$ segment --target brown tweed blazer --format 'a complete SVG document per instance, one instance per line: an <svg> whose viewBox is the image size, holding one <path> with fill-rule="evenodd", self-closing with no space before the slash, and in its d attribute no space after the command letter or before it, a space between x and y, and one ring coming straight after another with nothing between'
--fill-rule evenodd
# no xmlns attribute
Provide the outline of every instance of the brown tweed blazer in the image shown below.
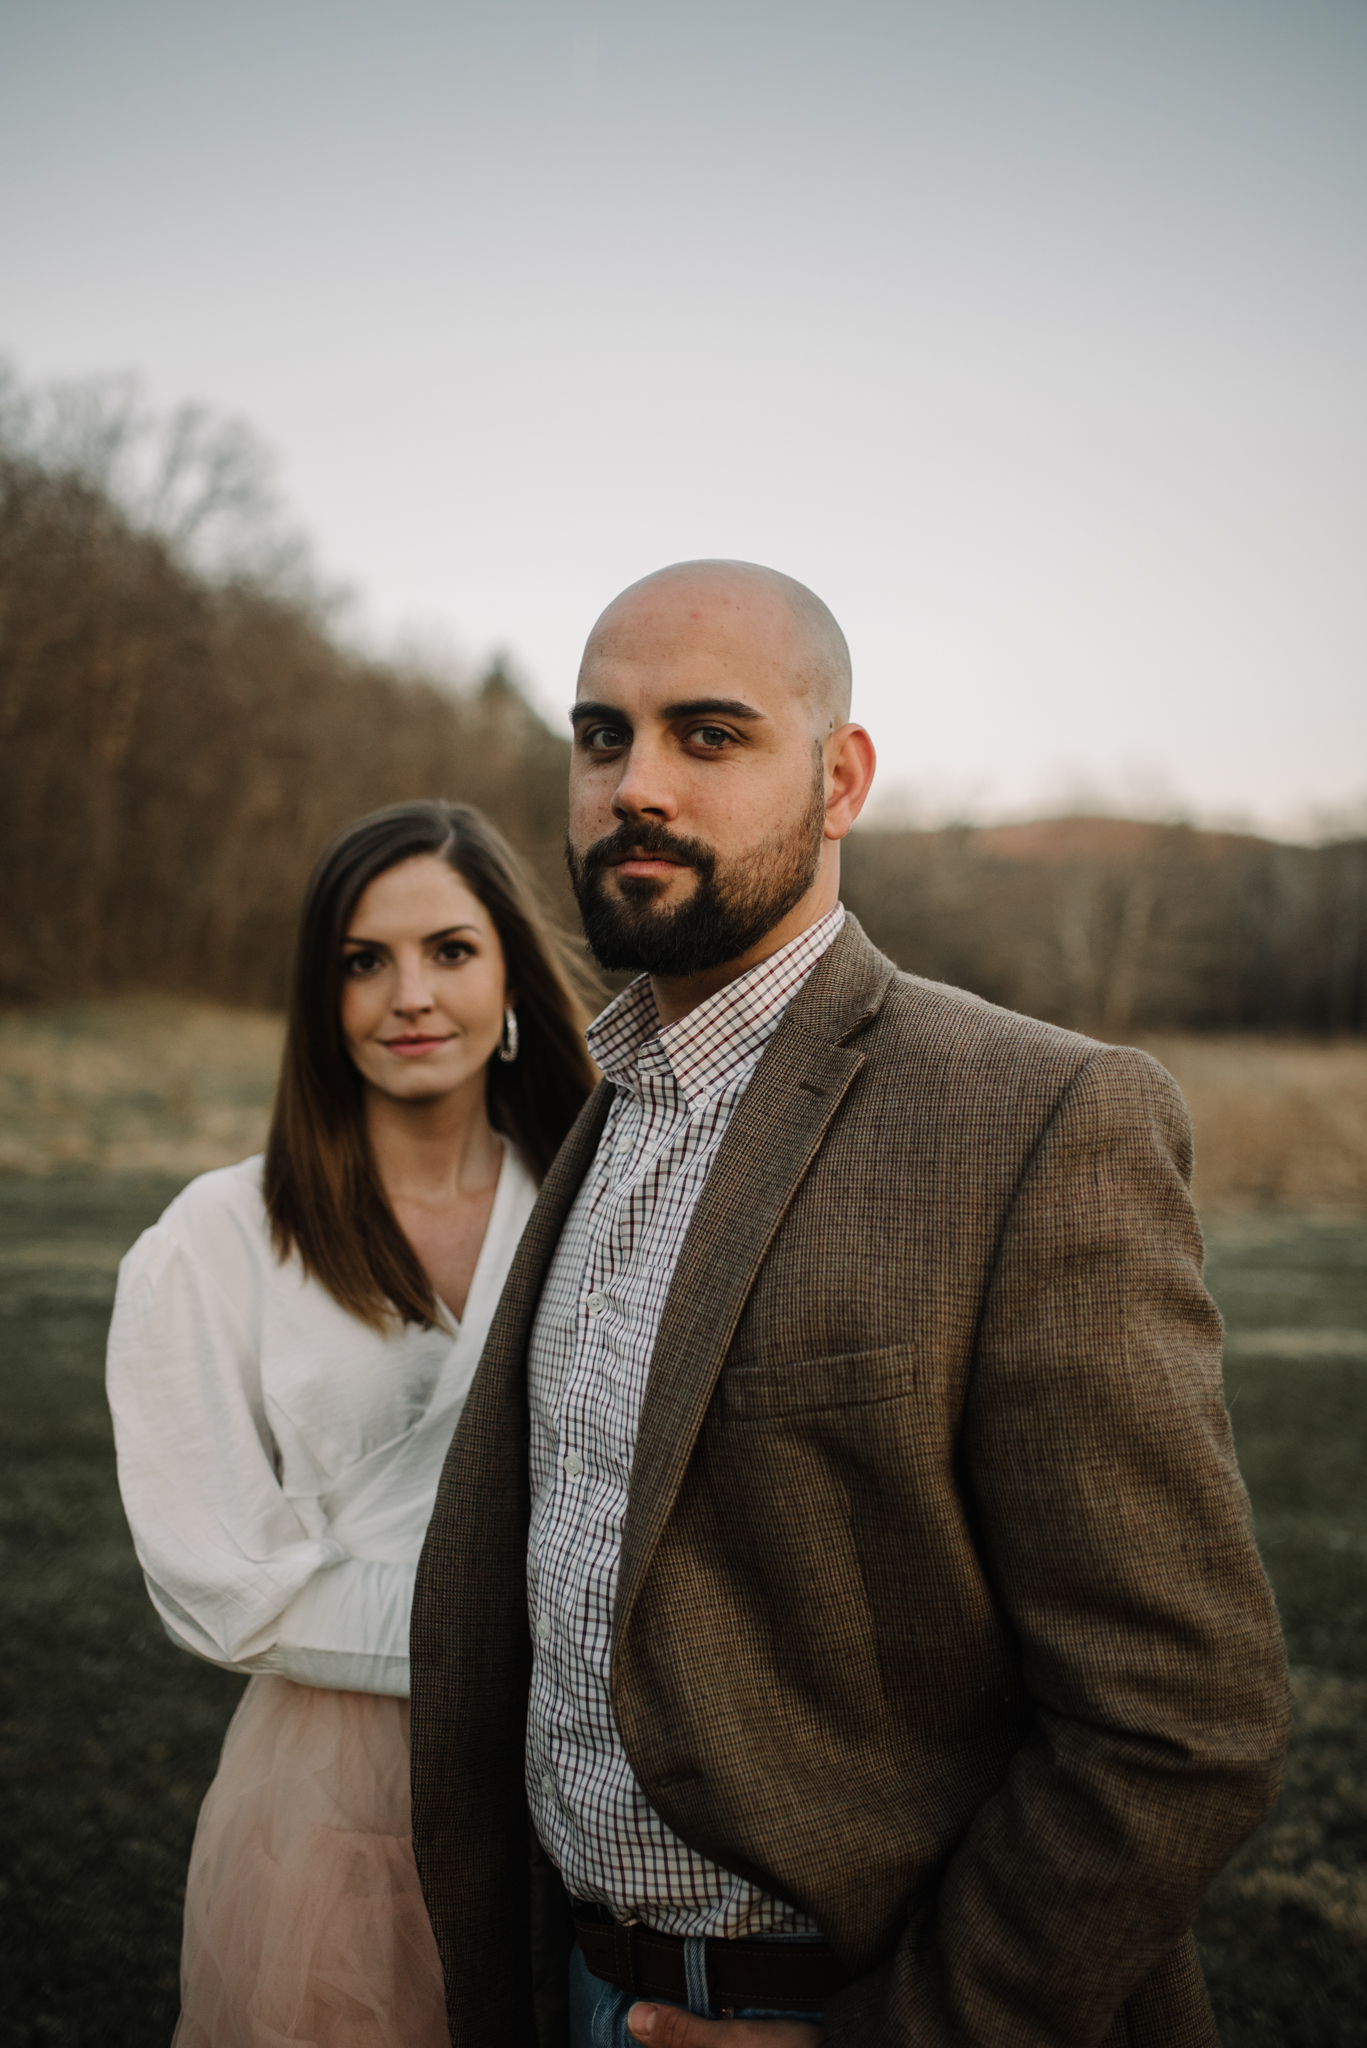
<svg viewBox="0 0 1367 2048"><path fill-rule="evenodd" d="M1201 1283L1201 1239L1188 1194L1191 1132L1176 1085L1144 1054L1099 1045L898 972L850 921L787 1011L729 1125L686 1239L664 1313L640 1421L614 1620L612 1703L630 1760L650 1800L685 1842L811 1913L856 1980L826 2008L832 2042L954 2048L1203 2048L1217 2039L1189 1930L1203 1888L1275 1799L1288 1718L1283 1654L1221 1400L1219 1318ZM593 1156L612 1093L593 1095L547 1178L512 1271L448 1460L418 1576L412 1631L414 1841L443 1960L455 2048L553 2048L563 2040L564 1890L528 1837L522 1758L531 1655L524 1577L529 1508L526 1352L537 1299L567 1211Z"/></svg>

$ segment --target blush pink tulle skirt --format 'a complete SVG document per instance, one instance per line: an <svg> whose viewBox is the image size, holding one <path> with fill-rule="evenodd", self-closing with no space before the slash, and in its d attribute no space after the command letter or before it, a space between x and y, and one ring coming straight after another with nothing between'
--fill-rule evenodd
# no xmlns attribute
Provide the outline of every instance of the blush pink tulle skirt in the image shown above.
<svg viewBox="0 0 1367 2048"><path fill-rule="evenodd" d="M227 1732L220 1767L201 1808L188 1875L182 1960L182 2012L172 2048L448 2048L441 1967L419 1885L410 1836L408 1700L299 1686L274 1676L252 1679Z"/></svg>

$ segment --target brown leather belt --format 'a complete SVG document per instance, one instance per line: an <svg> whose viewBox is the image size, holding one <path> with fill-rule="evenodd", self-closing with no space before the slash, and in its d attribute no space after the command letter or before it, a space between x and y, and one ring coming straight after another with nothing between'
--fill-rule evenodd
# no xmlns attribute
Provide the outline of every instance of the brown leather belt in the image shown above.
<svg viewBox="0 0 1367 2048"><path fill-rule="evenodd" d="M797 1943L709 1938L704 1948L711 2003L718 2012L750 2007L790 2011L818 2011L832 1994L850 1980L831 1949L825 1942ZM637 1997L685 2006L688 2002L683 1938L656 1932L637 1922L620 1924L593 1907L575 1906L574 1921L578 1942L590 1973Z"/></svg>

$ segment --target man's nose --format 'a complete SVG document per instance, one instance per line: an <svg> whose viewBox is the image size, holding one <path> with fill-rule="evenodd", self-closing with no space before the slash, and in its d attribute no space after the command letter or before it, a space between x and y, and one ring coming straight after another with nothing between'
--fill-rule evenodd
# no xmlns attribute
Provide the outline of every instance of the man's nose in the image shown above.
<svg viewBox="0 0 1367 2048"><path fill-rule="evenodd" d="M622 823L638 817L669 821L678 815L678 799L672 787L664 749L638 736L628 751L612 802L613 813Z"/></svg>

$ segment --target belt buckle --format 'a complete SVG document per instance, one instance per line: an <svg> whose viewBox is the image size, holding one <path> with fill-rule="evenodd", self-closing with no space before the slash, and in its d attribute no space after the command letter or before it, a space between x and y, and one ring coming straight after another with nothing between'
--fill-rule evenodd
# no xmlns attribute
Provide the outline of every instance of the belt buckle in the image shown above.
<svg viewBox="0 0 1367 2048"><path fill-rule="evenodd" d="M638 1917L634 1916L622 1921L613 1920L614 1958L619 1976L625 1976L633 1997L641 1996L636 1960L635 1930L642 1924Z"/></svg>

